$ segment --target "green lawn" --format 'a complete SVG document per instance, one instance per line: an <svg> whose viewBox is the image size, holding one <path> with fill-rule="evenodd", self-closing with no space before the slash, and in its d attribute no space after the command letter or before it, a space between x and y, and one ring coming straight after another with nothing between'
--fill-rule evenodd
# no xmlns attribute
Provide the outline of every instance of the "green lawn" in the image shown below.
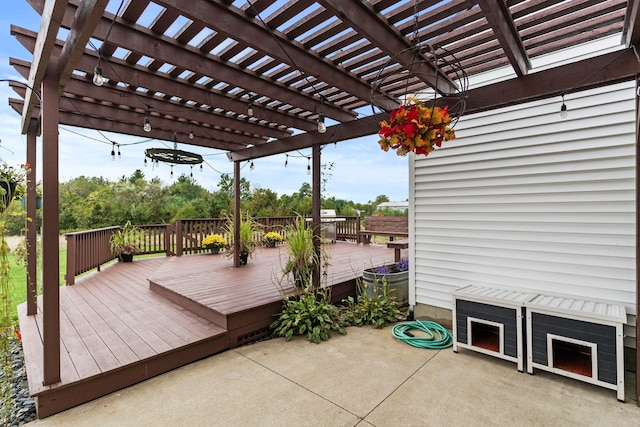
<svg viewBox="0 0 640 427"><path fill-rule="evenodd" d="M16 256L13 252L8 255L9 262L11 266L10 272L11 282L10 296L11 302L11 311L13 314L13 318L16 324L18 320L16 306L26 301L26 267L20 264L16 260ZM66 249L60 251L60 285L64 284L64 276L66 268ZM39 278L39 293L40 291L40 283L41 278Z"/></svg>

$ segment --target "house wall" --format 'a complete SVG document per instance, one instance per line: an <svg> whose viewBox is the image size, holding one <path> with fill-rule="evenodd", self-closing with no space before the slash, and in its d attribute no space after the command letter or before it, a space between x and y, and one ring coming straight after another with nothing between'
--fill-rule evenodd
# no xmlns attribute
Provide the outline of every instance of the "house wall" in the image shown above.
<svg viewBox="0 0 640 427"><path fill-rule="evenodd" d="M416 305L416 315L428 308L440 318L452 308L452 290L469 285L566 294L581 298L606 300L623 304L627 309L626 345L634 348L636 231L635 214L635 81L564 96L569 116L561 120L559 113L562 100L558 97L485 113L464 116L455 128L458 137L427 157L411 158L410 165L410 258L415 286L410 293L410 302Z"/></svg>

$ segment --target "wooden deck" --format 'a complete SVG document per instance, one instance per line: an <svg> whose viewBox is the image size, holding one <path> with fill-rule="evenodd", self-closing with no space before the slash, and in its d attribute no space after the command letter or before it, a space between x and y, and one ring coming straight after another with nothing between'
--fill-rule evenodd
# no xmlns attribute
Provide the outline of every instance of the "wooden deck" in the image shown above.
<svg viewBox="0 0 640 427"><path fill-rule="evenodd" d="M116 263L77 280L75 285L62 287L60 291L61 321L61 382L50 386L42 386L42 313L26 317L26 303L18 307L20 325L30 390L35 399L39 418L45 417L200 359L268 335L268 325L281 307L282 291L292 291L289 286L279 287L280 271L287 257L284 249L265 249L257 250L247 266L235 269L230 260L221 255L195 255L179 257L142 259L129 263ZM380 246L338 242L328 246L331 258L324 282L331 287L333 300L339 300L354 292L355 277L360 275L363 268L394 260L393 250Z"/></svg>

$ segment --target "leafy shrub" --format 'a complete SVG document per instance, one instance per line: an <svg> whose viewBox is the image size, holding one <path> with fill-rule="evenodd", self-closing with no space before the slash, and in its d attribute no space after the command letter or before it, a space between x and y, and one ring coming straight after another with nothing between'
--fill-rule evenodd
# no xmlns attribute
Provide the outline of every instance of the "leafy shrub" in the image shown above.
<svg viewBox="0 0 640 427"><path fill-rule="evenodd" d="M344 316L347 323L355 326L372 325L378 328L382 328L388 325L404 318L404 313L400 308L399 304L394 296L390 295L392 291L387 289L386 279L382 277L382 286L375 287L373 297L369 297L366 292L359 292L359 294L355 299L351 296L344 300L345 305ZM365 287L368 285L359 283L359 287Z"/></svg>
<svg viewBox="0 0 640 427"><path fill-rule="evenodd" d="M288 342L294 335L305 335L309 341L316 343L329 340L331 331L336 331L342 334L346 334L339 310L331 302L327 290L314 290L308 285L297 295L284 299L282 311L279 316L270 326L274 331L275 336L284 337Z"/></svg>

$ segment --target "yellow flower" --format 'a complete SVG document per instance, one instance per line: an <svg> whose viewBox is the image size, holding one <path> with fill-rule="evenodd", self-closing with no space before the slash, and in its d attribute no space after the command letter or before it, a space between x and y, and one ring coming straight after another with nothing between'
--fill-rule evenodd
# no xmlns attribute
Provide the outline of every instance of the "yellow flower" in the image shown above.
<svg viewBox="0 0 640 427"><path fill-rule="evenodd" d="M205 237L202 242L202 247L208 249L219 248L217 249L223 248L227 246L227 241L222 235L218 234L212 234Z"/></svg>

